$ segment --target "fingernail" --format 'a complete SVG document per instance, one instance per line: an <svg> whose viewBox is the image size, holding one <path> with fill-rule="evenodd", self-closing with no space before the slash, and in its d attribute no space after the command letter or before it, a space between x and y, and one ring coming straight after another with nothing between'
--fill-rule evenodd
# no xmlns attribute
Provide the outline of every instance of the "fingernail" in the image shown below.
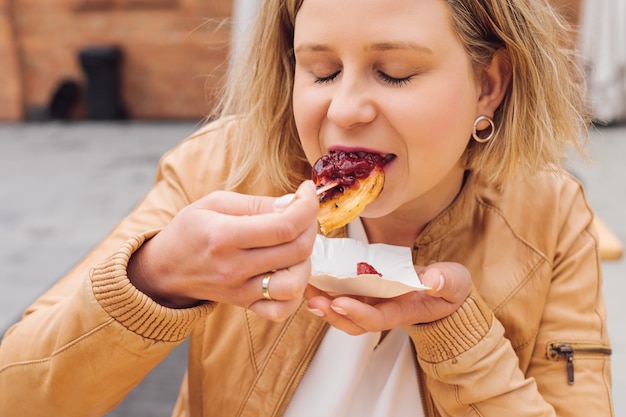
<svg viewBox="0 0 626 417"><path fill-rule="evenodd" d="M314 315L320 317L324 317L324 312L322 310L311 308L307 309Z"/></svg>
<svg viewBox="0 0 626 417"><path fill-rule="evenodd" d="M337 306L331 305L332 310L336 312L337 314L344 315L344 316L348 314L347 313L343 308Z"/></svg>
<svg viewBox="0 0 626 417"><path fill-rule="evenodd" d="M439 285L435 291L437 292L441 291L444 287L445 283L445 280L443 274L440 274L439 277Z"/></svg>
<svg viewBox="0 0 626 417"><path fill-rule="evenodd" d="M274 209L282 209L288 206L293 200L295 196L295 194L287 194L282 196L275 199L273 205Z"/></svg>
<svg viewBox="0 0 626 417"><path fill-rule="evenodd" d="M311 180L310 180L305 181L309 184L313 191L317 191L317 188L315 183Z"/></svg>

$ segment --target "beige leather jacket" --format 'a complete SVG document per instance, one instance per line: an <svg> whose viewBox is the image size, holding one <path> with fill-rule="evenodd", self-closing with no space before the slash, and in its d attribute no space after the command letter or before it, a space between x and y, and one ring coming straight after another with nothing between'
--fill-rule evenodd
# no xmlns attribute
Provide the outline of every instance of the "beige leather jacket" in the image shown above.
<svg viewBox="0 0 626 417"><path fill-rule="evenodd" d="M7 332L0 347L0 416L100 416L114 407L146 374L176 346L190 335L188 375L175 408L174 416L281 416L328 326L303 308L282 324L265 321L249 311L226 305L207 304L186 310L165 309L135 289L126 278L125 267L134 250L165 225L180 209L219 187L229 168L229 156L224 150L230 127L218 123L208 126L163 157L153 189L90 255L25 311L24 318ZM482 186L479 179L470 174L464 189L453 204L430 223L417 240L413 250L415 264L425 265L437 261L454 261L466 265L473 275L474 292L456 313L435 323L406 327L416 350L416 367L427 416L612 416L609 347L601 285L601 271L597 238L592 225L593 214L578 182L566 174L559 175L545 172L530 181L516 181L499 190ZM255 193L278 194L268 183L265 189L255 186Z"/></svg>

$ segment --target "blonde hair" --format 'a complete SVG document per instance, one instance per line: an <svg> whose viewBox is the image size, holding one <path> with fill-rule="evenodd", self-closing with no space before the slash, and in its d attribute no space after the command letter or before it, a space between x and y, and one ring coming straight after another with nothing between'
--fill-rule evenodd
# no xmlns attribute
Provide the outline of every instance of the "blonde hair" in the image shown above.
<svg viewBox="0 0 626 417"><path fill-rule="evenodd" d="M241 54L235 57L222 98L216 109L213 118L236 117L237 128L233 132L238 136L232 142L233 168L225 185L227 189L235 189L245 182L255 181L264 178L284 192L292 190L305 179L310 178L310 168L299 141L292 110L292 92L295 61L293 54L293 40L295 16L303 0L268 0L263 3L246 44L240 48Z"/></svg>
<svg viewBox="0 0 626 417"><path fill-rule="evenodd" d="M585 105L585 93L584 76L578 65L574 52L566 48L571 42L570 29L546 1L538 0L516 0L512 1L492 0L471 1L463 0L445 0L450 8L453 25L475 68L479 71L487 66L498 49L505 48L508 54L512 71L512 78L509 90L494 116L496 137L485 146L470 140L467 153L467 167L482 174L489 181L495 183L505 182L516 170L530 176L541 169L561 167L569 149L574 148L583 153L581 144L586 137L590 117Z"/></svg>
<svg viewBox="0 0 626 417"><path fill-rule="evenodd" d="M467 166L494 183L504 182L518 168L529 175L548 166L559 166L569 147L573 146L580 150L579 141L589 121L584 105L583 79L572 54L564 49L566 33L565 26L548 4L539 0L444 0L450 8L452 24L478 74L488 65L497 49L507 48L512 70L512 81L504 100L495 114L496 138L484 146L471 141L467 150ZM237 116L236 139L229 143L234 162L226 187L233 189L244 183L264 178L283 191L293 190L300 182L310 176L310 168L299 141L292 110L292 97L294 66L293 41L295 18L303 0L265 0L250 34L248 44L239 49L242 53L234 62L220 102L213 117Z"/></svg>

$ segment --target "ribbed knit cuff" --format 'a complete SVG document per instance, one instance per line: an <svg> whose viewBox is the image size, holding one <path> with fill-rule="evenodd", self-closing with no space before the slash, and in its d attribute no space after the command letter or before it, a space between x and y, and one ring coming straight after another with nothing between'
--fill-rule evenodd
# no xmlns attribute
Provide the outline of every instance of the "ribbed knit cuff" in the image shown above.
<svg viewBox="0 0 626 417"><path fill-rule="evenodd" d="M148 239L155 235L157 231L133 237L122 246L118 252L91 270L90 277L95 298L107 313L128 329L146 338L162 341L177 342L186 338L195 324L213 309L213 304L203 304L192 308L182 309L173 309L165 307L157 303L134 287L128 278L126 270L131 255Z"/></svg>
<svg viewBox="0 0 626 417"><path fill-rule="evenodd" d="M433 322L411 326L407 330L413 339L419 358L429 363L440 363L458 356L475 346L488 332L493 320L493 314L480 295L474 290L454 314Z"/></svg>

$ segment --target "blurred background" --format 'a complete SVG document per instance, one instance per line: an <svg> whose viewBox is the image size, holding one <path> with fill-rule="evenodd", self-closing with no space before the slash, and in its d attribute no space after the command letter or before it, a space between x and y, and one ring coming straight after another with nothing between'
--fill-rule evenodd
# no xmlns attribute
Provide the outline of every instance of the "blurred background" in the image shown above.
<svg viewBox="0 0 626 417"><path fill-rule="evenodd" d="M0 0L0 335L17 320L24 309L94 246L138 201L151 186L159 156L195 130L211 110L228 70L229 54L236 49L261 1L257 0ZM589 162L574 156L570 168L584 183L589 200L599 217L608 251L603 263L610 332L613 345L613 371L616 415L626 415L626 333L620 318L626 315L626 304L621 300L626 292L626 262L622 256L622 242L626 241L626 123L626 0L551 0L557 11L575 28L563 46L577 49L589 84L589 102L597 123L591 130ZM169 417L185 367L185 344L173 352L119 407L107 417Z"/></svg>
<svg viewBox="0 0 626 417"><path fill-rule="evenodd" d="M227 56L230 46L234 0L0 0L0 114L0 120L15 121L57 119L120 119L127 118L149 120L198 119L207 114L213 102L213 94L227 68Z"/></svg>
<svg viewBox="0 0 626 417"><path fill-rule="evenodd" d="M89 119L197 120L207 114L214 104L215 94L227 73L229 52L236 48L250 20L258 9L260 0L57 0L52 2L39 0L0 0L0 121L39 121L51 119L74 120ZM624 42L626 38L626 3L622 0L550 0L557 11L562 14L574 29L565 47L577 48L587 73L590 89L590 99L598 120L605 124L623 121L626 116L626 84L624 80L626 53Z"/></svg>

